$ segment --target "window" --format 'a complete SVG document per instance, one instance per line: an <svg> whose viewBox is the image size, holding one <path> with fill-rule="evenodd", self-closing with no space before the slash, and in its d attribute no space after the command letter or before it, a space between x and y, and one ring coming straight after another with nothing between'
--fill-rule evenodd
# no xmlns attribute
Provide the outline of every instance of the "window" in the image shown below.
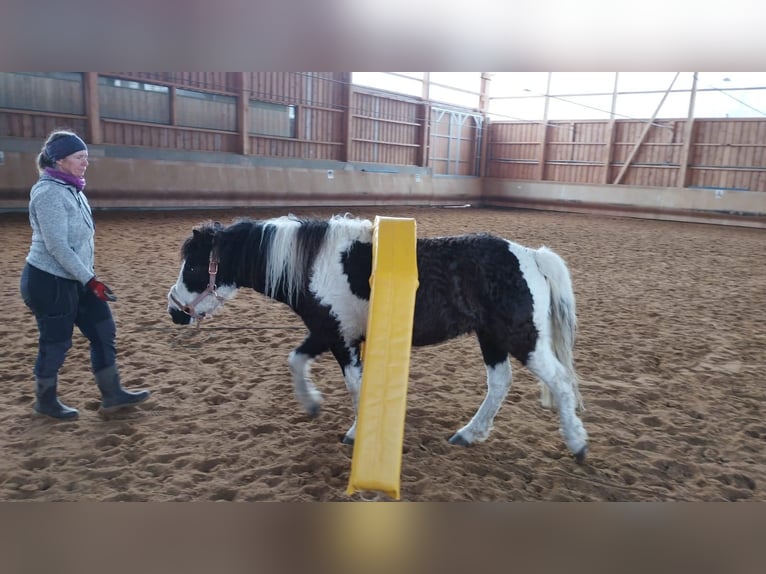
<svg viewBox="0 0 766 574"><path fill-rule="evenodd" d="M176 119L177 125L181 126L228 131L236 131L236 97L181 89L176 89L177 98L176 105Z"/></svg>
<svg viewBox="0 0 766 574"><path fill-rule="evenodd" d="M99 76L99 102L101 113L101 117L109 119L118 119L142 122L170 124L169 87L149 83Z"/></svg>
<svg viewBox="0 0 766 574"><path fill-rule="evenodd" d="M251 100L250 103L250 121L249 132L253 134L293 138L296 138L296 127L295 123L296 117L294 105L283 105Z"/></svg>
<svg viewBox="0 0 766 574"><path fill-rule="evenodd" d="M8 73L2 72L0 76L0 107L7 108L71 114L84 115L83 79L81 73L56 72L52 73Z"/></svg>

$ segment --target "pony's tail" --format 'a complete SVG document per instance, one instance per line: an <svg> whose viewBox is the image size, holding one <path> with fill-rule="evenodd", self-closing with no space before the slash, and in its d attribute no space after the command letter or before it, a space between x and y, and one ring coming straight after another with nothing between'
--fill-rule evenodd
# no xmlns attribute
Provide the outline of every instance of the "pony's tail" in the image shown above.
<svg viewBox="0 0 766 574"><path fill-rule="evenodd" d="M554 353L559 361L565 368L580 409L584 410L582 398L579 391L578 378L574 368L573 351L577 327L575 296L573 290L570 274L566 264L562 258L554 252L546 247L542 247L534 252L535 260L539 269L544 276L549 287L551 300L549 316L552 329L552 340ZM545 407L554 408L553 399L547 386L543 384L541 394L541 401Z"/></svg>

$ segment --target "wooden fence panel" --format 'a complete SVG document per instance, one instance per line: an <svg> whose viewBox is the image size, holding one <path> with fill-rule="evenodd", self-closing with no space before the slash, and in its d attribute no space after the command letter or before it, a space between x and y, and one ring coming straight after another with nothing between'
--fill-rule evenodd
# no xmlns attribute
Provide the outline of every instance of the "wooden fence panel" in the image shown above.
<svg viewBox="0 0 766 574"><path fill-rule="evenodd" d="M102 120L102 135L104 144L132 146L153 147L163 149L179 149L195 151L224 152L236 152L238 148L238 135L234 133L228 133L187 129L170 126L161 126Z"/></svg>
<svg viewBox="0 0 766 574"><path fill-rule="evenodd" d="M53 131L57 129L69 129L81 134L86 134L86 119L68 116L43 114L31 112L27 113L0 113L0 137L17 137L38 140L42 141Z"/></svg>
<svg viewBox="0 0 766 574"><path fill-rule="evenodd" d="M600 183L604 182L605 158L610 156L605 148L609 139L608 122L571 121L567 122L550 122L545 150L541 155L541 137L537 122L514 122L492 123L488 127L487 176L536 180L540 177L539 157L544 156L543 180L573 183ZM697 119L690 146L688 186L695 187L766 191L766 119ZM607 181L614 181L629 157L631 162L620 183L627 185L657 187L676 187L684 157L686 120L656 120L646 132L646 121L632 120L616 120ZM637 153L630 155L640 141Z"/></svg>
<svg viewBox="0 0 766 574"><path fill-rule="evenodd" d="M351 107L351 116L350 139L352 143L350 161L380 163L398 165L417 165L420 149L420 137L423 123L419 119L420 103L396 100L377 94L354 91Z"/></svg>
<svg viewBox="0 0 766 574"><path fill-rule="evenodd" d="M696 121L696 135L692 150L692 164L689 185L693 187L759 191L766 191L766 121L757 119L709 119Z"/></svg>

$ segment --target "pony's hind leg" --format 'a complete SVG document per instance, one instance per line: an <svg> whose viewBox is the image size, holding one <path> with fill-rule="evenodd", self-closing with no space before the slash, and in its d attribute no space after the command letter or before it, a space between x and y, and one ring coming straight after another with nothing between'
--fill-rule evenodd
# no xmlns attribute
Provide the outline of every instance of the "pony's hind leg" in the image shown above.
<svg viewBox="0 0 766 574"><path fill-rule="evenodd" d="M318 355L328 350L328 346L310 333L302 344L290 353L288 359L289 368L292 376L296 397L308 415L314 418L318 416L321 410L322 398L321 392L315 387L311 380L310 373L311 365Z"/></svg>
<svg viewBox="0 0 766 574"><path fill-rule="evenodd" d="M538 342L537 348L530 355L526 365L549 389L559 413L560 421L560 430L566 444L578 463L582 463L587 453L587 433L580 418L576 415L577 398L575 393L574 374L569 372L556 357L551 348Z"/></svg>
<svg viewBox="0 0 766 574"><path fill-rule="evenodd" d="M448 441L452 444L466 446L486 440L490 435L495 417L507 394L512 384L512 372L508 352L479 335L479 340L487 374L487 393L479 408L467 425L458 430Z"/></svg>

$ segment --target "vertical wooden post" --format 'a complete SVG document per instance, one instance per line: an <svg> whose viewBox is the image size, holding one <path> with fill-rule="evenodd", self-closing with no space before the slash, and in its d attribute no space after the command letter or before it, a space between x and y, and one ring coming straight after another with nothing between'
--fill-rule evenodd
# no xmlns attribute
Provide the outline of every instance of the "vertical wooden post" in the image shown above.
<svg viewBox="0 0 766 574"><path fill-rule="evenodd" d="M240 153L243 155L250 155L249 121L249 117L250 109L249 102L251 90L251 86L249 85L247 72L238 72L238 79L237 120L237 129L239 133L240 141Z"/></svg>
<svg viewBox="0 0 766 574"><path fill-rule="evenodd" d="M84 87L83 85L88 142L92 144L102 144L102 136L100 118L100 112L98 82L98 72L84 72Z"/></svg>
<svg viewBox="0 0 766 574"><path fill-rule="evenodd" d="M693 151L694 119L694 114L697 86L697 72L694 72L687 119L684 131L684 140L681 154L679 171L676 185L679 187L686 187L689 185L690 173L689 167L692 159Z"/></svg>
<svg viewBox="0 0 766 574"><path fill-rule="evenodd" d="M481 79L479 99L479 109L484 118L488 115L491 74L487 72L481 72Z"/></svg>
<svg viewBox="0 0 766 574"><path fill-rule="evenodd" d="M538 150L537 159L538 163L535 178L540 181L544 181L545 177L545 166L547 154L548 124L547 125L548 120L549 98L551 78L552 73L550 71L548 75L545 94L543 121L540 125L541 130L539 136L540 146Z"/></svg>
<svg viewBox="0 0 766 574"><path fill-rule="evenodd" d="M537 157L537 167L535 176L535 180L544 181L547 152L548 125L546 120L539 124L539 133L538 137L539 145Z"/></svg>
<svg viewBox="0 0 766 574"><path fill-rule="evenodd" d="M614 155L614 151L616 119L615 120L616 105L618 94L618 90L619 72L615 72L615 76L610 113L610 118L608 124L604 151L603 156L603 169L601 179L601 183L605 184L609 183L610 168Z"/></svg>
<svg viewBox="0 0 766 574"><path fill-rule="evenodd" d="M353 123L355 90L352 81L352 75L349 73L347 77L345 93L345 111L343 119L343 138L342 161L349 162L353 160Z"/></svg>
<svg viewBox="0 0 766 574"><path fill-rule="evenodd" d="M491 73L487 72L481 72L481 79L479 101L479 108L481 115L481 126L477 125L477 130L480 130L481 135L480 146L478 150L479 156L479 165L478 176L483 177L486 175L488 158L487 155L489 148L488 144L489 132L489 124L488 111L490 99L489 95L490 89Z"/></svg>
<svg viewBox="0 0 766 574"><path fill-rule="evenodd" d="M422 117L422 123L420 129L420 146L418 164L422 167L428 167L430 144L429 146L430 132L430 124L431 106L426 100L420 105L420 109Z"/></svg>
<svg viewBox="0 0 766 574"><path fill-rule="evenodd" d="M483 119L481 129L481 144L479 152L479 173L475 175L482 177L486 177L490 175L487 172L487 167L489 160L488 155L490 147L489 146L489 141L490 124L489 119L485 116Z"/></svg>
<svg viewBox="0 0 766 574"><path fill-rule="evenodd" d="M418 163L422 167L427 167L430 159L430 118L431 114L430 97L430 72L424 72L423 76L421 96L423 100L421 107L422 119L423 117L420 133L420 150Z"/></svg>
<svg viewBox="0 0 766 574"><path fill-rule="evenodd" d="M176 112L177 106L177 91L175 86L171 86L169 92L169 122L171 126L175 126L177 123L177 116Z"/></svg>

